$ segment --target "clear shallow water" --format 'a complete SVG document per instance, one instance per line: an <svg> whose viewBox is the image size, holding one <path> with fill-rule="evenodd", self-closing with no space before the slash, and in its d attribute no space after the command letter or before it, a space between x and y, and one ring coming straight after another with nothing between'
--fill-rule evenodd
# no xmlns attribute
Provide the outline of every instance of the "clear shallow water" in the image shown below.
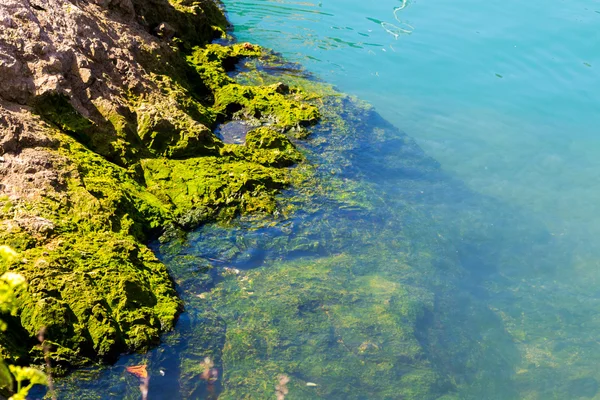
<svg viewBox="0 0 600 400"><path fill-rule="evenodd" d="M553 233L571 235L582 241L600 232L600 218L595 208L600 196L597 171L600 165L600 72L600 3L596 1L513 1L480 3L470 0L382 1L330 0L315 2L254 0L225 2L238 39L255 41L281 52L288 59L297 61L343 91L355 94L374 105L385 118L408 133L449 172L453 173L475 190L521 205L543 217ZM597 245L588 240L588 245L598 250ZM410 36L399 29L412 31Z"/></svg>
<svg viewBox="0 0 600 400"><path fill-rule="evenodd" d="M280 373L291 378L287 398L600 399L600 342L600 292L597 288L598 268L596 200L600 191L597 176L600 148L594 135L600 116L598 33L593 28L600 20L593 3L468 4L441 1L409 3L394 15L401 2L324 1L320 4L279 1L226 2L238 38L276 49L326 80L374 105L390 124L376 114L348 106L349 132L335 132L321 125L304 146L323 181L323 190L286 193L302 210L265 221L240 220L227 227L207 226L190 235L188 242L156 246L156 252L169 266L187 306L175 333L165 336L165 344L148 354L124 357L115 367L78 374L62 384L64 398L139 398L138 381L124 373L124 366L147 362L151 373L150 398L273 398ZM211 387L199 378L207 355L216 363L221 378Z"/></svg>

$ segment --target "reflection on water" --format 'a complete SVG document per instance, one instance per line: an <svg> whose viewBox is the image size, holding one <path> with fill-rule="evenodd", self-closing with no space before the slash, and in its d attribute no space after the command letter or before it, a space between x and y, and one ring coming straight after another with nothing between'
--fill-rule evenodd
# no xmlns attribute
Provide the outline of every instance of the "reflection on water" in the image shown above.
<svg viewBox="0 0 600 400"><path fill-rule="evenodd" d="M600 104L600 98L587 87L600 79L589 71L598 63L597 41L581 40L567 48L565 41L581 37L597 14L575 2L558 11L546 4L479 4L474 7L455 2L343 1L304 2L255 0L225 2L240 38L283 50L286 56L375 104L385 118L357 101L333 96L325 103L343 109L344 121L325 119L302 146L316 169L316 179L282 196L279 213L268 219L242 218L227 226L207 225L190 234L187 241L156 245L155 251L169 267L187 307L175 331L164 338L164 345L147 354L123 357L115 367L81 372L61 383L63 398L139 398L139 381L123 367L147 364L150 377L150 398L397 399L600 399L600 342L600 298L597 249L589 236L600 227L592 205L597 194L598 147L592 132L600 116L590 112ZM301 73L288 65L279 70L268 69L273 80L292 80ZM242 136L240 126L232 126L232 141ZM538 21L543 17L554 17L552 27ZM593 67L572 62L576 54ZM417 143L394 126L406 127ZM539 13L526 27L521 19ZM561 40L549 31L562 27ZM411 34L400 31L410 24Z"/></svg>

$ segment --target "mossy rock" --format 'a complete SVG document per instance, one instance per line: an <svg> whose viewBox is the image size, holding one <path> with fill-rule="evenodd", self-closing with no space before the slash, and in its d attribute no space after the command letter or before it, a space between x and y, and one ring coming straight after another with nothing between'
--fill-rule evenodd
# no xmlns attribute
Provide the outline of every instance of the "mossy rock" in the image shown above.
<svg viewBox="0 0 600 400"><path fill-rule="evenodd" d="M221 87L235 82L234 79L228 76L227 72L232 70L240 59L246 57L260 57L264 51L260 46L253 45L247 43L243 44L236 44L228 46L224 46L216 44L211 44L201 47L196 47L191 55L187 57L188 62L194 67L206 85L214 91Z"/></svg>
<svg viewBox="0 0 600 400"><path fill-rule="evenodd" d="M147 29L155 34L160 35L158 28L160 24L165 23L172 27L174 36L182 46L202 45L223 34L228 24L226 19L222 12L214 1L208 0L193 1L179 0L133 0L133 4L136 14L142 23L146 25Z"/></svg>
<svg viewBox="0 0 600 400"><path fill-rule="evenodd" d="M65 160L60 166L65 176L64 190L28 203L14 203L2 198L3 225L0 233L3 243L11 243L21 252L22 262L2 267L22 273L29 280L29 295L23 298L19 327L29 334L29 342L15 345L14 341L0 340L5 346L1 351L16 355L30 348L30 361L41 361L44 355L34 350L38 330L45 328L52 359L62 370L92 361L110 362L123 352L144 351L159 343L161 334L171 329L182 308L166 269L141 242L155 235L167 225L189 229L211 220L227 220L244 213L273 213L276 208L275 194L291 183L291 171L285 168L304 159L285 134L283 126L261 127L248 133L246 145L224 145L202 124L183 112L179 102L137 104L139 141L130 143L138 156L121 165L81 142L81 138L55 120L56 137L60 145L55 154ZM53 228L43 231L32 231L33 224L23 226L9 222L18 214L34 221L45 221ZM114 117L112 125L129 132L125 121ZM276 94L279 89L273 85L267 90ZM165 121L173 123L164 127Z"/></svg>
<svg viewBox="0 0 600 400"><path fill-rule="evenodd" d="M179 216L198 209L214 218L218 210L226 207L234 209L234 213L256 211L273 212L275 205L273 194L290 183L286 171L267 167L256 163L243 160L229 160L225 157L204 157L178 161L149 159L142 162L149 191L164 202L172 205Z"/></svg>
<svg viewBox="0 0 600 400"><path fill-rule="evenodd" d="M71 104L69 99L66 95L54 92L47 92L37 97L34 101L33 105L36 112L49 121L55 124L64 131L68 132L74 135L81 135L87 130L92 127L92 123L78 112L74 108ZM80 136L81 140L85 137Z"/></svg>
<svg viewBox="0 0 600 400"><path fill-rule="evenodd" d="M249 131L246 137L246 146L252 149L277 149L281 151L285 151L290 149L294 149L294 147L286 136L272 129L264 127Z"/></svg>
<svg viewBox="0 0 600 400"><path fill-rule="evenodd" d="M158 155L170 158L183 158L215 153L220 142L207 127L197 122L174 106L166 106L160 107L156 104L144 103L137 110L137 118L138 134L144 144L153 152Z"/></svg>
<svg viewBox="0 0 600 400"><path fill-rule="evenodd" d="M287 129L310 126L318 121L320 114L316 107L301 102L303 94L300 90L293 90L279 84L264 86L245 86L233 83L222 87L215 93L215 110L231 118L266 120L279 127Z"/></svg>
<svg viewBox="0 0 600 400"><path fill-rule="evenodd" d="M181 304L177 298L170 279L164 266L155 259L148 249L141 247L128 237L110 233L98 233L56 244L57 249L35 248L24 253L28 260L11 268L26 277L29 283L29 295L22 298L21 324L33 338L42 328L45 332L45 338L60 347L73 350L75 359L62 360L76 366L86 359L99 358L106 361L114 360L121 352L144 350L158 343L161 333L172 328L174 319L181 310Z"/></svg>
<svg viewBox="0 0 600 400"><path fill-rule="evenodd" d="M220 152L221 155L233 157L238 159L247 160L264 166L277 168L288 167L300 162L304 159L303 155L299 152L287 136L271 128L266 127L262 127L249 131L247 134L244 146L233 144L224 145Z"/></svg>
<svg viewBox="0 0 600 400"><path fill-rule="evenodd" d="M110 91L116 98L99 96L79 101L62 92L49 92L35 98L31 105L36 119L56 146L46 149L58 180L29 199L0 199L0 245L9 245L19 251L19 262L0 266L0 273L9 270L23 274L29 282L28 294L23 296L18 318L11 320L14 332L23 332L27 340L15 341L14 335L0 332L0 354L23 363L44 361L36 336L43 329L53 363L62 371L91 362L112 362L123 352L144 351L159 343L161 334L173 328L182 306L165 266L156 259L144 243L160 235L167 227L174 233L214 220L229 220L243 213L273 213L277 208L276 195L293 182L293 173L289 167L305 159L285 133L315 124L321 116L317 107L307 101L312 96L298 87L280 84L245 86L228 74L243 57L264 57L265 49L246 43L227 46L206 43L226 28L225 18L213 1L132 1L142 26L166 40L156 29L164 22L175 30L168 43L161 42L161 55L166 47L174 52L159 60L150 45L140 51L141 68L147 69L151 94L131 88ZM248 133L246 145L224 145L211 131L218 123L246 117L262 127Z"/></svg>
<svg viewBox="0 0 600 400"><path fill-rule="evenodd" d="M90 149L122 167L134 164L138 157L141 148L137 142L134 130L129 126L126 119L116 111L107 111L107 116L98 115L98 124L85 117L73 107L68 96L57 92L47 92L33 99L33 110L46 120Z"/></svg>
<svg viewBox="0 0 600 400"><path fill-rule="evenodd" d="M196 48L192 55L188 57L189 63L194 66L201 77L213 91L215 100L213 109L225 118L251 119L267 121L281 128L286 129L309 126L316 123L320 116L318 108L306 102L308 96L299 88L293 88L281 83L259 86L248 86L237 84L234 79L228 76L226 72L231 69L242 57L259 57L266 53L262 48L246 43L229 46L209 45L202 48Z"/></svg>

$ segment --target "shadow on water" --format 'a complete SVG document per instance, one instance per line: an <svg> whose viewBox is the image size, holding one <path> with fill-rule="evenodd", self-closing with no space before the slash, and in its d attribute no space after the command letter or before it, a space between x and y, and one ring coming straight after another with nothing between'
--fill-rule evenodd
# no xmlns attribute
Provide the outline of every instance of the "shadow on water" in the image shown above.
<svg viewBox="0 0 600 400"><path fill-rule="evenodd" d="M558 261L570 257L535 218L493 199L472 192L464 184L448 175L409 138L364 104L334 94L325 98L325 121L314 128L309 140L300 144L315 170L309 181L282 195L280 213L270 218L241 218L226 225L207 225L190 234L186 242L154 244L155 252L169 267L187 307L174 332L165 336L163 345L147 354L123 357L116 366L79 372L60 383L63 398L139 398L138 381L124 372L125 365L148 364L150 375L150 399L232 398L425 399L508 399L593 398L598 390L596 379L587 373L589 364L568 371L546 348L550 346L567 359L579 342L568 335L553 345L541 338L564 326L572 311L565 308L561 321L547 320L556 310L544 304L551 294L537 290L531 280L538 276L552 276ZM220 378L210 385L200 377L214 364ZM524 319L529 310L539 311L539 318Z"/></svg>

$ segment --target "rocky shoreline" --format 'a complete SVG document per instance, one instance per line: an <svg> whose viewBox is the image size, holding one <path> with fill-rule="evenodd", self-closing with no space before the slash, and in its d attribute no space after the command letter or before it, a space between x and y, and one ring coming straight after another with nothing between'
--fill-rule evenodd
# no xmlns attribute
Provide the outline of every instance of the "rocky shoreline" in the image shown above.
<svg viewBox="0 0 600 400"><path fill-rule="evenodd" d="M16 261L0 264L0 273L11 270L24 276L29 283L17 315L6 319L9 328L0 334L0 356L14 364L40 364L44 359L37 336L44 327L46 347L57 372L94 362L113 362L122 352L143 351L159 343L161 334L172 329L183 306L165 267L144 244L160 235L172 236L208 221L229 219L241 213L271 213L276 209L274 194L291 183L289 166L304 159L287 136L300 136L321 117L318 109L306 101L313 94L282 84L247 86L238 83L228 74L243 57L267 57L266 51L252 44L208 44L215 39L226 37L227 22L221 9L213 1L163 0L6 0L0 7L0 241L20 253ZM213 133L219 125L232 120L247 120L255 129L248 131L245 145L224 143Z"/></svg>

